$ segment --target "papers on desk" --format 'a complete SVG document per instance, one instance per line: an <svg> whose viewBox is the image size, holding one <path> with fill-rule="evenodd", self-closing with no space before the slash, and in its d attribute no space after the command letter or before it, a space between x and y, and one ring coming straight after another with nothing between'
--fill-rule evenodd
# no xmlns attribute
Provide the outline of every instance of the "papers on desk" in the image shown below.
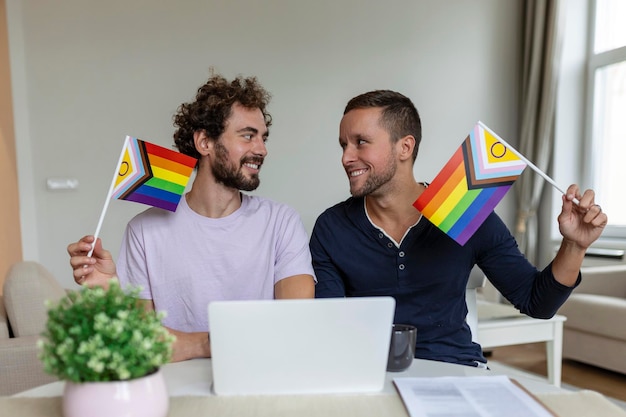
<svg viewBox="0 0 626 417"><path fill-rule="evenodd" d="M478 376L474 377L404 377L394 378L394 383L411 417L498 417L506 415L508 417L555 417L552 413L520 386L505 376Z"/></svg>

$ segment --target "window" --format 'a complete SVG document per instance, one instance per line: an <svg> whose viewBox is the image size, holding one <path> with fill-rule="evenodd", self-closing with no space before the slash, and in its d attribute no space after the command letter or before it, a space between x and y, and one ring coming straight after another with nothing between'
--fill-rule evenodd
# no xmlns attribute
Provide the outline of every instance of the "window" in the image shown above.
<svg viewBox="0 0 626 417"><path fill-rule="evenodd" d="M596 0L591 2L591 35L587 67L588 73L587 84L588 97L586 127L587 136L591 139L586 147L585 170L587 181L596 192L598 201L609 215L609 224L605 230L604 237L626 237L626 190L624 190L624 180L626 176L626 23L626 0Z"/></svg>

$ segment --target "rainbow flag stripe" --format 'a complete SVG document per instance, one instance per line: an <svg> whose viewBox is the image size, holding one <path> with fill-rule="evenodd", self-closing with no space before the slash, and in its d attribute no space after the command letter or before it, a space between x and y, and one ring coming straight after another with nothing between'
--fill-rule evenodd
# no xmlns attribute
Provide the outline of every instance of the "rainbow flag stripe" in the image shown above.
<svg viewBox="0 0 626 417"><path fill-rule="evenodd" d="M527 165L506 143L479 121L465 140L428 187L413 204L424 216L461 245L465 244L508 191Z"/></svg>
<svg viewBox="0 0 626 417"><path fill-rule="evenodd" d="M195 166L197 159L163 147L132 137L126 136L125 146L112 193L112 198L132 201L157 207L171 211L175 211Z"/></svg>

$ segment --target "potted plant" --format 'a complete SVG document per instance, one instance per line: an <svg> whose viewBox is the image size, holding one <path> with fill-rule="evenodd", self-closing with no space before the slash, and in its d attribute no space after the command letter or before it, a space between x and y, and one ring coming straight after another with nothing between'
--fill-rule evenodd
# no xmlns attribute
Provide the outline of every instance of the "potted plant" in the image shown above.
<svg viewBox="0 0 626 417"><path fill-rule="evenodd" d="M167 416L169 402L160 367L171 359L174 337L160 324L164 314L146 310L138 302L139 288L122 289L116 279L112 280L107 289L101 287L85 288L70 292L55 305L49 306L47 324L39 344L41 349L39 356L43 363L45 371L66 381L63 400L63 410L66 417L89 415L93 417L102 415Z"/></svg>

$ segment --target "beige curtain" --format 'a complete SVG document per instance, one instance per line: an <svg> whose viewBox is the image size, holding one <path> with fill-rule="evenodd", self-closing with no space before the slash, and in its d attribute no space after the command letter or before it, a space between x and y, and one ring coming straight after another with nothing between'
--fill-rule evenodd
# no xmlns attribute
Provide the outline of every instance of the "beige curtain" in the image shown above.
<svg viewBox="0 0 626 417"><path fill-rule="evenodd" d="M549 172L554 140L554 123L558 75L560 66L565 9L565 0L523 0L522 55L521 98L521 117L518 150L544 172ZM515 185L518 201L517 223L515 233L520 249L532 263L536 263L537 259L538 222L537 215L545 180L528 167Z"/></svg>

